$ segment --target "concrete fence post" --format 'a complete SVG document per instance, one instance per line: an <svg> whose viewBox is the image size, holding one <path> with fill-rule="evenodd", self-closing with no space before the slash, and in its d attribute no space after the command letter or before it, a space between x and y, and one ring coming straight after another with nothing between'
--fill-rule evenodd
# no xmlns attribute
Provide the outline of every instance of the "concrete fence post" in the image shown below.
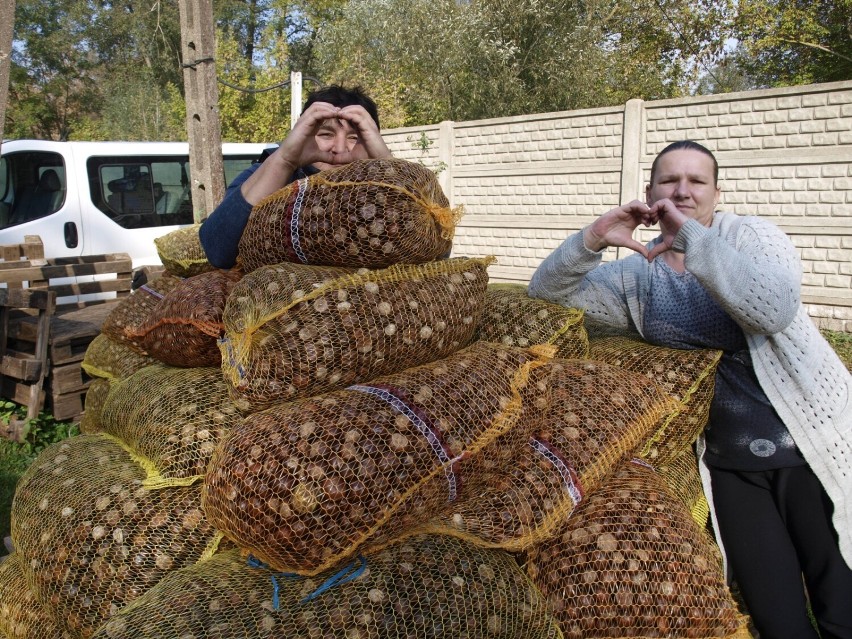
<svg viewBox="0 0 852 639"><path fill-rule="evenodd" d="M642 118L644 107L644 101L640 99L631 99L625 103L624 114L622 148L622 163L620 189L620 202L625 202L636 198L642 191L642 177L640 167L640 161L644 144Z"/></svg>
<svg viewBox="0 0 852 639"><path fill-rule="evenodd" d="M628 202L638 197L642 191L640 161L644 144L644 128L642 118L644 107L644 101L640 99L632 99L625 102L622 135L622 160L619 199L620 203ZM618 248L616 252L619 259L629 253L628 249Z"/></svg>
<svg viewBox="0 0 852 639"><path fill-rule="evenodd" d="M454 135L454 122L445 120L440 123L438 134L438 154L439 166L444 168L439 174L439 183L450 202L450 206L454 206L453 185L452 181L453 177Z"/></svg>

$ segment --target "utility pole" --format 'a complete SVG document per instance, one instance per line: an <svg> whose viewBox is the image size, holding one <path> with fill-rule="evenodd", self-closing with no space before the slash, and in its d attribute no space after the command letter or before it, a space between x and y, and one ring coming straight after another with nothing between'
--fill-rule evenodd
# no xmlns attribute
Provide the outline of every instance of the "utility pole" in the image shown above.
<svg viewBox="0 0 852 639"><path fill-rule="evenodd" d="M11 62L11 54L14 30L14 20L16 0L0 0L0 144L2 144L4 132L5 114L8 97L8 90Z"/></svg>
<svg viewBox="0 0 852 639"><path fill-rule="evenodd" d="M291 129L294 127L301 114L302 104L302 73L297 71L290 71L290 78L291 100Z"/></svg>
<svg viewBox="0 0 852 639"><path fill-rule="evenodd" d="M218 105L218 90L215 65L215 36L212 0L179 0L182 52L188 133L192 198L194 207L194 218L197 223L206 218L223 199L225 190L223 161L221 143L221 129Z"/></svg>

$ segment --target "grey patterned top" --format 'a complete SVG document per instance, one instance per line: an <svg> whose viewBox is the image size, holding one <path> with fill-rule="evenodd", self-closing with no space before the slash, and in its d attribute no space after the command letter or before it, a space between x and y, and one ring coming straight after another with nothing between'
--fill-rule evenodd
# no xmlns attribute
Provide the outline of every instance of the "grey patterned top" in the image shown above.
<svg viewBox="0 0 852 639"><path fill-rule="evenodd" d="M803 465L804 461L792 438L757 381L743 331L713 299L689 271L677 273L661 258L652 263L649 296L644 313L645 340L650 343L679 349L709 348L722 350L723 354L716 373L716 383L709 421L704 433L706 445L705 462L711 466L733 470L756 471Z"/></svg>

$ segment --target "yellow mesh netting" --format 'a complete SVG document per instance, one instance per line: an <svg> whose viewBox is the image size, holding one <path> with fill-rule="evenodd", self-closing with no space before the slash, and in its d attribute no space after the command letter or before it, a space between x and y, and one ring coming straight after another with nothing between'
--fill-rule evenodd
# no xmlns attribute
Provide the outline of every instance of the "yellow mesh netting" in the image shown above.
<svg viewBox="0 0 852 639"><path fill-rule="evenodd" d="M342 167L322 172L289 185L258 203L253 209L239 244L239 260L247 273L263 266L287 262L320 265L380 268L399 263L415 264L436 260L449 251L460 211L451 209L434 173L422 165L397 159L358 160Z"/></svg>
<svg viewBox="0 0 852 639"><path fill-rule="evenodd" d="M184 279L165 295L151 311L146 321L137 327L128 327L124 332L132 339L138 342L149 355L168 365L190 367L221 366L221 355L217 342L223 331L222 316L227 298L243 275L238 271L215 270Z"/></svg>
<svg viewBox="0 0 852 639"><path fill-rule="evenodd" d="M697 524L703 529L707 524L709 517L709 505L705 496L699 472L698 461L693 447L689 447L664 465L658 467L657 470L674 495L678 497L691 513Z"/></svg>
<svg viewBox="0 0 852 639"><path fill-rule="evenodd" d="M85 372L94 378L86 392L84 412L80 422L81 433L92 433L101 431L101 412L113 381L127 377L136 371L155 362L153 358L135 351L127 343L115 340L102 333L95 338L88 346L81 365Z"/></svg>
<svg viewBox="0 0 852 639"><path fill-rule="evenodd" d="M77 436L45 448L18 482L12 510L12 535L27 581L37 601L50 609L55 619L77 637L89 637L105 620L148 589L171 571L192 564L214 551L220 536L207 521L200 507L200 485L151 491L142 486L152 464L131 454L117 439L101 434Z"/></svg>
<svg viewBox="0 0 852 639"><path fill-rule="evenodd" d="M643 464L627 462L587 501L578 508L558 535L529 551L527 567L534 581L548 600L566 638L625 637L726 637L749 638L745 619L739 613L725 582L718 548L654 471Z"/></svg>
<svg viewBox="0 0 852 639"><path fill-rule="evenodd" d="M122 342L144 354L144 350L138 340L130 337L127 332L135 330L146 323L153 310L164 296L181 282L182 278L171 275L163 275L152 280L121 300L110 312L102 324L101 332L114 340Z"/></svg>
<svg viewBox="0 0 852 639"><path fill-rule="evenodd" d="M659 418L672 409L672 400L655 385L647 383L640 375L599 362L584 360L555 360L535 371L534 378L549 385L545 415L541 429L525 441L514 444L503 437L497 440L471 463L479 467L466 472L482 475L482 489L467 494L442 515L438 531L462 536L483 543L519 551L552 535L579 503L600 487L613 470L647 438Z"/></svg>
<svg viewBox="0 0 852 639"><path fill-rule="evenodd" d="M157 364L140 370L126 379L115 382L102 411L101 422L103 430L119 438L138 454L152 461L162 478L181 479L199 478L204 472L217 443L231 428L243 419L229 396L228 389L218 368L178 368ZM155 485L153 480L146 485Z"/></svg>
<svg viewBox="0 0 852 639"><path fill-rule="evenodd" d="M109 394L111 386L111 380L104 378L94 378L87 390L84 402L84 411L80 421L80 432L86 434L100 432L102 428L101 416L103 407Z"/></svg>
<svg viewBox="0 0 852 639"><path fill-rule="evenodd" d="M314 578L290 578L248 561L235 552L221 553L193 567L176 572L113 618L95 635L95 639L158 639L183 637L197 639L316 639L323 638L360 639L493 638L514 639L561 639L562 635L547 610L546 603L509 554L499 551L479 549L451 537L418 537L356 562L335 581L334 570ZM339 583L348 576L353 580Z"/></svg>
<svg viewBox="0 0 852 639"><path fill-rule="evenodd" d="M466 461L502 434L511 432L516 443L527 441L535 425L535 419L520 419L533 400L523 395L539 391L527 383L530 372L544 361L532 352L480 342L445 359L339 391L280 405L249 416L220 443L208 468L204 489L204 509L211 521L234 541L277 569L313 575L352 555L363 545L376 550L452 504L464 492L480 490L482 478L466 472Z"/></svg>
<svg viewBox="0 0 852 639"><path fill-rule="evenodd" d="M496 342L509 346L525 347L537 344L553 344L557 349L555 357L564 358L585 358L588 354L588 338L583 322L583 311L529 297L526 293L526 287L519 285L489 284L486 294L482 316L477 331L477 339Z"/></svg>
<svg viewBox="0 0 852 639"><path fill-rule="evenodd" d="M71 639L71 635L60 628L49 614L49 610L40 604L33 595L26 581L21 564L21 557L16 553L11 553L0 565L0 637L7 639Z"/></svg>
<svg viewBox="0 0 852 639"><path fill-rule="evenodd" d="M159 257L168 274L180 277L189 277L215 269L209 262L199 239L199 232L200 224L195 224L171 232L154 240Z"/></svg>
<svg viewBox="0 0 852 639"><path fill-rule="evenodd" d="M321 393L444 357L471 342L480 316L488 278L487 267L494 259L455 258L422 265L397 265L387 269L346 274L323 267L281 264L251 272L234 289L224 312L225 336L221 342L223 371L242 410L256 411L284 400Z"/></svg>
<svg viewBox="0 0 852 639"><path fill-rule="evenodd" d="M125 342L116 340L101 332L87 347L81 366L92 377L104 378L109 380L125 378L140 369L153 364L156 360L149 356L141 354L133 349Z"/></svg>
<svg viewBox="0 0 852 639"><path fill-rule="evenodd" d="M641 374L658 385L680 402L680 407L662 419L655 432L639 452L640 457L646 458L656 466L665 465L693 443L706 425L715 386L715 372L722 351L705 349L687 350L673 349L652 345L636 339L620 337L590 339L590 358L610 363Z"/></svg>

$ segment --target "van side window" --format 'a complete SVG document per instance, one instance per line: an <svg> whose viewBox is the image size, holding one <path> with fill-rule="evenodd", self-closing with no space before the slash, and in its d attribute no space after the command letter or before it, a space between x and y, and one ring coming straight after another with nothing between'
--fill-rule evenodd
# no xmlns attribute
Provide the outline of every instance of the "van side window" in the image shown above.
<svg viewBox="0 0 852 639"><path fill-rule="evenodd" d="M87 163L90 193L93 204L102 212L124 228L142 228L193 223L193 214L190 190L188 157L183 156L145 157L91 157Z"/></svg>
<svg viewBox="0 0 852 639"><path fill-rule="evenodd" d="M67 189L66 174L62 156L56 153L31 151L4 155L0 164L0 229L20 224L44 217L57 211L64 205Z"/></svg>
<svg viewBox="0 0 852 639"><path fill-rule="evenodd" d="M99 156L88 158L87 168L91 200L100 211L124 228L143 228L194 223L191 197L189 160L187 156L113 157ZM254 156L237 156L229 155L224 158L226 185L252 164Z"/></svg>

